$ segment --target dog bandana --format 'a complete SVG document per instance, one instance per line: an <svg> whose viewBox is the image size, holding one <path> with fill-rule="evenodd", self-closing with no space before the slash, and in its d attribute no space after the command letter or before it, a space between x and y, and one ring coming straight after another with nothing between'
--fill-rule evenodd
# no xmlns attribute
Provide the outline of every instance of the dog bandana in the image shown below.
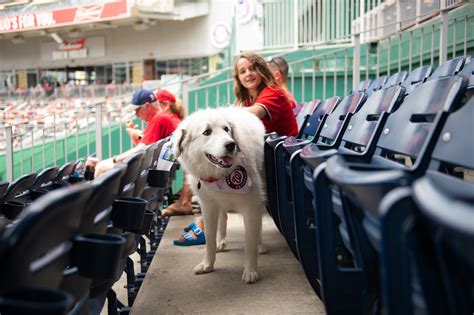
<svg viewBox="0 0 474 315"><path fill-rule="evenodd" d="M252 186L252 182L249 176L245 167L245 160L241 155L239 165L227 176L219 179L215 178L208 178L199 180L197 188L200 189L201 183L213 189L218 191L234 193L245 194L249 193Z"/></svg>

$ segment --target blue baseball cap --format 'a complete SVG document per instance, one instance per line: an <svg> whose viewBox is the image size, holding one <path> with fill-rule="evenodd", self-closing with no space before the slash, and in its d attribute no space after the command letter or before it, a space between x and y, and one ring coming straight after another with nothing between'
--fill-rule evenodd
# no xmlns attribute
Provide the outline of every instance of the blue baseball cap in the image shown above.
<svg viewBox="0 0 474 315"><path fill-rule="evenodd" d="M144 105L144 104L148 103L152 103L156 101L156 97L154 92L150 90L142 89L140 90L135 92L132 97L131 104L138 106Z"/></svg>

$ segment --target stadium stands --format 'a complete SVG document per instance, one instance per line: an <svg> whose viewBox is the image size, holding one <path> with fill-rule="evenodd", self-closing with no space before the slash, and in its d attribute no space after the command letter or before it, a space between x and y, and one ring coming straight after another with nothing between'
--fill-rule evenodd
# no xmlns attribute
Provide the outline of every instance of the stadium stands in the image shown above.
<svg viewBox="0 0 474 315"><path fill-rule="evenodd" d="M322 300L328 314L365 314L382 311L388 314L469 314L472 310L472 277L474 266L471 255L474 239L472 221L474 152L471 139L468 135L472 134L474 64L469 57L453 59L431 71L429 65L378 80L369 97L364 91L351 93L342 100L337 97L312 102L300 111L304 117L299 137L282 138L274 134L268 135L265 146L269 212L301 265L310 284ZM46 168L40 172L27 174L13 182L0 184L1 207L0 261L2 277L0 288L0 312L18 312L33 313L31 298L47 307L47 314L76 314L107 298L109 314L128 312L133 305L157 248L166 222L159 217L159 210L165 194L170 194L171 179L160 179L154 168L164 139L135 154L106 174L90 182L79 181L72 175L75 162ZM119 301L112 287L126 269L128 302ZM94 249L102 264L91 258L84 260L84 251L92 251L98 243L110 245ZM138 250L140 257L140 270L136 273L129 255ZM21 255L15 250L27 243L36 250L24 250ZM62 303L49 303L55 298ZM52 304L60 307L51 311Z"/></svg>

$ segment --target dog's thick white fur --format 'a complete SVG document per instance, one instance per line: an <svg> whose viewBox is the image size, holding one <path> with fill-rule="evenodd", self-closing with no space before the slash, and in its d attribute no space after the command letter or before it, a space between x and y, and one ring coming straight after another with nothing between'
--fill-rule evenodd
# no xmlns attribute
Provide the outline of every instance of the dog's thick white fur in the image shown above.
<svg viewBox="0 0 474 315"><path fill-rule="evenodd" d="M206 241L206 251L203 261L193 269L196 274L212 272L217 252L224 250L226 243L225 239L227 211L231 209L240 212L243 216L245 229L245 257L242 281L246 283L254 283L258 280L257 265L257 259L258 253L266 253L265 249L261 244L262 215L265 204L265 190L263 178L264 149L264 126L256 116L242 108L232 107L198 111L189 116L181 122L174 134L174 153L188 175L189 184L198 197L201 204L205 227ZM235 170L242 156L248 176L252 184L247 193L237 193L217 190L206 184L217 179L225 178Z"/></svg>

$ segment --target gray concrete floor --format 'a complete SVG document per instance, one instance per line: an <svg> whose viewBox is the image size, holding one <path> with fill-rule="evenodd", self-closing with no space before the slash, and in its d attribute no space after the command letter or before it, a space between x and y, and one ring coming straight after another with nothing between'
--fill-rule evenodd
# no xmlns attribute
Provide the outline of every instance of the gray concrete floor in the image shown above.
<svg viewBox="0 0 474 315"><path fill-rule="evenodd" d="M313 314L325 314L324 307L308 283L301 267L290 251L286 243L268 215L264 217L263 242L269 252L267 255L260 255L258 263L260 280L255 284L242 284L244 235L242 217L237 214L229 214L228 227L228 242L227 251L217 254L214 272L202 275L194 275L192 271L195 265L199 263L204 253L204 246L183 247L175 246L171 243L193 219L193 216L172 217L156 254L148 271L132 310L133 315L152 314Z"/></svg>

